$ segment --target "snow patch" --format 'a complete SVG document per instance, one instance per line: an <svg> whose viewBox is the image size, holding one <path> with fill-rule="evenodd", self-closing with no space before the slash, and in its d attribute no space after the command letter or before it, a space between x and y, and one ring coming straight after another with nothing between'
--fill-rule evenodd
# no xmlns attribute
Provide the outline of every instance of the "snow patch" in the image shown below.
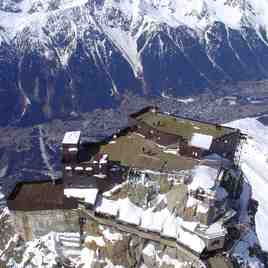
<svg viewBox="0 0 268 268"><path fill-rule="evenodd" d="M119 205L120 205L118 201L110 200L106 198L100 198L97 203L96 208L96 212L101 213L106 215L110 215L114 217L116 217L118 213L119 209Z"/></svg>
<svg viewBox="0 0 268 268"><path fill-rule="evenodd" d="M132 36L130 32L123 31L122 29L118 28L113 28L102 25L102 29L112 41L121 52L124 57L128 62L132 68L133 71L136 77L140 77L139 76L143 71L143 69L138 51L137 44L137 40Z"/></svg>
<svg viewBox="0 0 268 268"><path fill-rule="evenodd" d="M93 263L94 259L94 255L95 255L94 251L91 250L87 248L83 248L81 252L81 259L80 263L83 264L83 268L89 268L93 267L90 265Z"/></svg>
<svg viewBox="0 0 268 268"><path fill-rule="evenodd" d="M121 189L126 185L129 183L126 181L124 183L114 186L112 189L103 193L103 196L108 197L110 197L115 193Z"/></svg>
<svg viewBox="0 0 268 268"><path fill-rule="evenodd" d="M97 197L98 193L98 189L94 188L88 188L84 189L78 188L67 188L69 189L64 189L64 195L67 197L72 197L77 198L84 199L86 203L93 205L95 204Z"/></svg>
<svg viewBox="0 0 268 268"><path fill-rule="evenodd" d="M151 257L156 255L156 250L154 245L150 243L148 243L145 248L144 248L142 252L143 254L148 256Z"/></svg>
<svg viewBox="0 0 268 268"><path fill-rule="evenodd" d="M170 214L166 219L165 224L164 222L162 233L163 235L168 237L177 239L179 230L180 223L182 222L182 219L178 217L175 216L175 214Z"/></svg>
<svg viewBox="0 0 268 268"><path fill-rule="evenodd" d="M4 218L5 217L6 217L10 215L10 212L8 208L6 206L1 212L0 216L0 220Z"/></svg>
<svg viewBox="0 0 268 268"><path fill-rule="evenodd" d="M178 259L174 259L169 256L165 254L162 258L162 263L173 266L177 268L181 268L186 266L185 265L177 260Z"/></svg>
<svg viewBox="0 0 268 268"><path fill-rule="evenodd" d="M206 191L210 191L214 186L218 175L218 169L213 168L208 166L200 165L196 167L195 167L193 171L193 180L189 186L188 186L190 190L196 191L197 189L201 187L202 188Z"/></svg>
<svg viewBox="0 0 268 268"><path fill-rule="evenodd" d="M88 243L95 242L97 246L102 247L106 246L105 245L105 240L104 242L103 237L99 236L100 237L90 236L88 235L85 239L85 243Z"/></svg>
<svg viewBox="0 0 268 268"><path fill-rule="evenodd" d="M167 208L157 212L153 212L149 210L143 211L141 219L141 228L155 232L161 232L165 220L170 214L170 213Z"/></svg>
<svg viewBox="0 0 268 268"><path fill-rule="evenodd" d="M123 235L120 233L115 233L110 231L110 229L105 229L103 232L104 239L108 240L109 241L113 242L121 240L123 240Z"/></svg>
<svg viewBox="0 0 268 268"><path fill-rule="evenodd" d="M178 236L178 241L183 244L187 246L197 252L201 253L205 248L206 247L204 241L196 235L194 234L192 234L187 231L185 231L181 228L180 228Z"/></svg>
<svg viewBox="0 0 268 268"><path fill-rule="evenodd" d="M205 135L200 133L194 133L190 141L190 146L191 146L204 149L207 150L209 150L213 140L213 137L209 135Z"/></svg>

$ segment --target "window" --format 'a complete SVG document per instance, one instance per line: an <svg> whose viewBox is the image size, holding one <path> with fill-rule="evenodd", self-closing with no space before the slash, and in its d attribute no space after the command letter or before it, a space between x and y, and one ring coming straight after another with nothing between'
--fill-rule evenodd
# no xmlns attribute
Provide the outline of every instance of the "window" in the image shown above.
<svg viewBox="0 0 268 268"><path fill-rule="evenodd" d="M220 240L215 240L211 243L211 247L215 247L220 245Z"/></svg>
<svg viewBox="0 0 268 268"><path fill-rule="evenodd" d="M65 174L68 176L72 176L72 167L70 166L66 166L65 169Z"/></svg>

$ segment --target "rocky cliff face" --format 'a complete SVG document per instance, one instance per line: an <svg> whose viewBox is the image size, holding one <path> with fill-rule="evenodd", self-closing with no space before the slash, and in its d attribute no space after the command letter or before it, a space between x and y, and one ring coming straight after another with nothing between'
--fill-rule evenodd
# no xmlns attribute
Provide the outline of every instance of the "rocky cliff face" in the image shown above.
<svg viewBox="0 0 268 268"><path fill-rule="evenodd" d="M93 221L88 220L85 229L85 243L80 245L80 236L78 232L66 232L69 229L68 224L64 226L65 232L51 232L30 241L22 240L20 236L14 230L7 209L3 211L0 208L0 222L1 228L0 232L1 236L0 241L0 263L1 267L14 267L18 266L29 267L85 267L99 268L104 267L117 268L122 267L165 268L186 267L190 267L190 263L186 261L180 251L175 248L165 246L155 242L142 239L137 236L126 233L122 233L115 229L100 225ZM63 228L55 225L56 228ZM30 225L29 230L33 227Z"/></svg>
<svg viewBox="0 0 268 268"><path fill-rule="evenodd" d="M130 91L140 94L164 95L189 95L200 92L202 88L209 87L218 81L252 80L266 78L268 71L267 57L268 53L265 16L268 12L266 1L213 1L209 0L189 1L177 1L127 0L115 1L111 0L95 1L60 1L50 0L34 1L22 0L18 1L8 0L0 0L0 97L1 125L21 121L29 123L92 110L97 107L111 107L117 104L124 93Z"/></svg>

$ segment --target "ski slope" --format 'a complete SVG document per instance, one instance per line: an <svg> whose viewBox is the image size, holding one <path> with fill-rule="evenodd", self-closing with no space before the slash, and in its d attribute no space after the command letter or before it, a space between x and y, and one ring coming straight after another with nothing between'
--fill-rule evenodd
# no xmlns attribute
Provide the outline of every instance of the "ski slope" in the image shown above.
<svg viewBox="0 0 268 268"><path fill-rule="evenodd" d="M247 141L243 144L242 148L241 159L240 164L243 171L252 188L252 197L258 201L259 203L258 211L256 215L256 231L261 245L264 251L268 251L268 234L267 230L268 222L268 153L268 126L265 126L258 121L257 119L253 118L247 118L239 120L226 124L232 127L238 128L244 133L248 135Z"/></svg>

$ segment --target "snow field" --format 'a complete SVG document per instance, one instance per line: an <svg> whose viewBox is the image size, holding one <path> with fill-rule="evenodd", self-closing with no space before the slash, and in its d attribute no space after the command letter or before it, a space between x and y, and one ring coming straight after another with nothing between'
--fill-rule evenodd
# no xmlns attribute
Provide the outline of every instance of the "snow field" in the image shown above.
<svg viewBox="0 0 268 268"><path fill-rule="evenodd" d="M258 238L262 247L266 251L268 251L268 234L267 230L268 222L268 196L266 190L268 186L268 127L260 123L257 119L253 118L247 118L228 123L227 125L233 127L239 128L241 131L249 136L246 142L243 144L240 162L240 165L245 176L248 181L250 186L252 189L252 197L258 201L259 205L257 213L255 218L256 222L256 230ZM249 190L245 189L244 195L249 195L247 191ZM245 214L243 218L247 218ZM241 205L243 206L243 202Z"/></svg>

